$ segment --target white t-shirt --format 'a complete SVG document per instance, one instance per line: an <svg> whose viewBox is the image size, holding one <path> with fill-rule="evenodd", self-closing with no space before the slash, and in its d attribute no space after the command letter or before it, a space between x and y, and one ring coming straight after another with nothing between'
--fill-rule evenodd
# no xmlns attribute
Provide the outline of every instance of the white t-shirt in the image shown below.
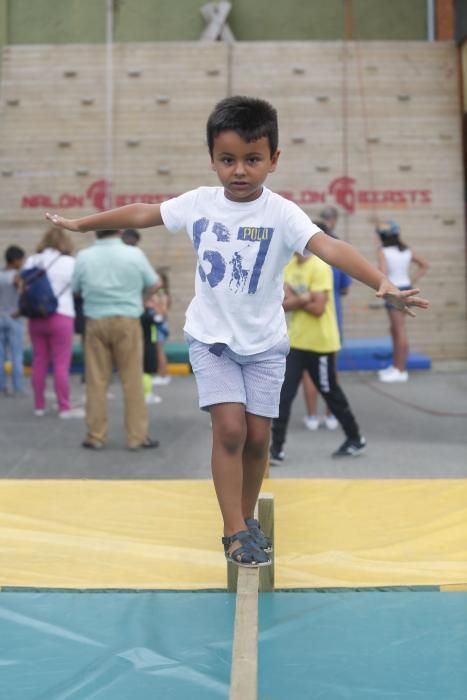
<svg viewBox="0 0 467 700"><path fill-rule="evenodd" d="M24 269L35 267L39 267L43 269L47 268L47 276L49 280L53 291L58 301L57 313L75 318L75 313L72 292L71 281L75 264L75 259L71 256L61 254L57 249L47 248L43 252L30 256L25 262Z"/></svg>
<svg viewBox="0 0 467 700"><path fill-rule="evenodd" d="M224 343L238 354L249 355L265 351L281 340L287 331L283 306L283 270L294 252L306 253L306 246L311 237L320 230L297 205L264 187L260 197L251 202L240 203L227 200L222 187L202 187L161 203L161 212L164 224L173 233L185 227L199 260L195 283L195 295L186 312L185 331L199 341L210 344Z"/></svg>
<svg viewBox="0 0 467 700"><path fill-rule="evenodd" d="M412 251L408 248L402 251L399 250L398 246L388 246L382 248L384 257L386 262L387 272L387 276L392 283L399 288L411 286L410 273L410 268L412 256Z"/></svg>

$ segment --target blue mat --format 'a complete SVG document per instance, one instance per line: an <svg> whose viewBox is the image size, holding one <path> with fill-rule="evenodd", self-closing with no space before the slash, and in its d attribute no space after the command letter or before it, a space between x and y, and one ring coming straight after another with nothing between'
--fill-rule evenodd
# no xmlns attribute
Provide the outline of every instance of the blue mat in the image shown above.
<svg viewBox="0 0 467 700"><path fill-rule="evenodd" d="M392 358L392 344L389 335L380 337L372 337L356 338L345 340L343 347L337 356L337 370L342 371L368 371L381 369L390 365ZM183 342L168 342L165 347L169 363L189 363L188 346ZM421 353L409 352L407 366L409 370L431 369L431 361L429 357ZM75 345L73 349L72 364L72 372L82 372L82 351L80 345ZM24 352L24 361L26 366L30 366L32 357L31 348L26 348Z"/></svg>
<svg viewBox="0 0 467 700"><path fill-rule="evenodd" d="M344 344L337 356L337 369L340 371L365 371L382 369L390 365L392 360L392 344L390 336L386 337L374 337L356 338L345 340ZM407 360L407 366L408 370L431 369L431 361L429 357L421 353L413 352L409 352Z"/></svg>
<svg viewBox="0 0 467 700"><path fill-rule="evenodd" d="M8 700L161 700L228 700L230 671L235 600L234 595L222 592L0 592L0 698ZM465 700L467 693L467 593L441 593L437 591L412 590L408 591L314 592L278 592L260 595L259 626L259 699L264 700L311 700Z"/></svg>

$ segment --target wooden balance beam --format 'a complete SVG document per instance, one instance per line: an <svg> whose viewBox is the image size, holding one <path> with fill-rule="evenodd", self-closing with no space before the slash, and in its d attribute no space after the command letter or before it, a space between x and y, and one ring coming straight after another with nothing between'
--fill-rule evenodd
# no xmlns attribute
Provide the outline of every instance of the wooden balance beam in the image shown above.
<svg viewBox="0 0 467 700"><path fill-rule="evenodd" d="M228 591L236 591L236 607L231 671L230 700L257 700L258 632L258 591L270 592L274 591L274 551L271 555L272 562L269 567L249 568L238 567L234 564L228 563L227 573ZM265 493L260 495L255 515L261 524L262 529L266 536L271 538L274 547L274 502L272 494Z"/></svg>

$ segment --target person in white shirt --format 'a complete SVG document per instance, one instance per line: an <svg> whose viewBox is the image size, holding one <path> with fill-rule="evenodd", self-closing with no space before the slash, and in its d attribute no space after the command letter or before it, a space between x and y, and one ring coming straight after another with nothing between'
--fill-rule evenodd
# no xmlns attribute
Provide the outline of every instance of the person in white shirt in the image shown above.
<svg viewBox="0 0 467 700"><path fill-rule="evenodd" d="M415 296L418 290L400 291L350 245L323 234L298 206L264 187L267 176L276 169L279 159L277 113L270 104L258 98L235 96L224 99L216 105L207 121L207 140L213 168L222 187L201 187L158 205L138 203L72 220L48 213L45 217L56 225L75 231L115 228L141 228L164 225L172 232L185 228L191 240L197 257L195 295L186 313L185 331L190 349L190 359L197 382L201 407L210 411L213 431L212 464L213 479L224 523L223 545L227 559L240 566L264 566L271 563L267 552L272 548L253 516L267 461L271 419L276 416L289 346L283 308L283 269L294 252L316 254L332 265L337 265L410 313L411 306L427 307L428 302Z"/></svg>
<svg viewBox="0 0 467 700"><path fill-rule="evenodd" d="M381 242L381 247L378 253L378 267L396 287L403 291L411 288L426 272L428 268L428 263L407 246L400 238L400 227L395 221L381 223L376 229ZM388 313L390 324L390 330L393 346L393 352L392 365L378 372L379 380L385 383L405 382L409 379L406 367L409 346L405 316L397 307L387 300L384 305ZM411 267L417 268L411 279Z"/></svg>
<svg viewBox="0 0 467 700"><path fill-rule="evenodd" d="M32 348L32 373L31 378L34 397L34 413L38 418L46 414L45 393L46 381L49 365L52 364L54 387L57 400L59 418L84 418L84 410L71 408L69 375L71 361L75 314L71 283L75 262L72 256L73 245L71 239L61 228L53 227L45 233L37 248L37 252L26 260L23 270L37 267L45 270L58 304L56 311L45 318L29 318L28 327Z"/></svg>

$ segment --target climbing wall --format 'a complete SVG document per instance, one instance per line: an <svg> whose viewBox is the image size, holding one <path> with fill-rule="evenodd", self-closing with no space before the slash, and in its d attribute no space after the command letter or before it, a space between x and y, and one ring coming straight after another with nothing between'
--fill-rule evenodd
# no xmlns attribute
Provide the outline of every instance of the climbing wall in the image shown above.
<svg viewBox="0 0 467 700"><path fill-rule="evenodd" d="M249 43L166 43L117 44L113 47L114 93L112 154L114 203L118 205L138 201L156 202L202 184L215 184L205 145L205 120L212 106L229 92L256 95L270 99L279 110L281 153L279 168L267 184L295 201L314 217L325 204L336 205L341 213L339 233L374 260L376 250L375 219L396 218L408 243L431 264L422 290L433 300L431 311L411 325L411 346L436 358L466 357L465 254L457 49L448 42L371 42L358 44L337 42ZM107 170L106 129L106 48L98 45L40 46L10 46L3 51L0 96L0 233L2 246L15 241L31 252L45 229L43 213L51 208L75 217L105 207ZM143 233L143 246L154 264L169 267L173 293L172 325L174 340L181 337L184 311L193 291L194 258L187 238L154 229ZM344 306L347 337L385 335L388 327L384 311L369 290L355 284ZM90 244L92 233L76 237L77 248Z"/></svg>

